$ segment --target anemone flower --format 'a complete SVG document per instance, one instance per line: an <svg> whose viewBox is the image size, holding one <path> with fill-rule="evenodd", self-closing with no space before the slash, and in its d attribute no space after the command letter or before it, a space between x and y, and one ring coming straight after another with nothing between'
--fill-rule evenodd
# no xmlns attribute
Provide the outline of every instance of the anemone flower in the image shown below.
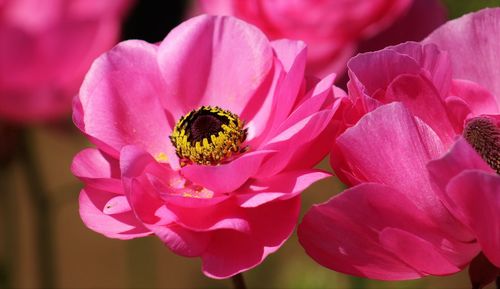
<svg viewBox="0 0 500 289"><path fill-rule="evenodd" d="M110 238L129 239L154 234L174 253L188 257L201 257L203 273L212 278L225 278L256 266L268 255L276 251L291 234L297 221L300 207L300 193L312 183L330 174L311 168L327 154L330 146L329 136L335 129L334 115L344 96L342 91L333 87L334 74L321 80L305 81L306 46L302 42L285 40L271 42L255 27L233 17L199 16L186 21L170 32L160 44L152 44L137 40L123 42L96 60L87 75L74 106L74 122L96 147L83 150L73 159L72 172L86 183L79 197L81 218L89 228Z"/></svg>
<svg viewBox="0 0 500 289"><path fill-rule="evenodd" d="M446 275L456 273L470 264L469 274L474 288L480 288L496 278L500 267L500 123L500 86L499 61L500 9L486 9L449 22L434 32L421 43L408 43L361 55L349 62L349 94L353 105L344 122L354 124L338 137L333 147L331 163L337 174L347 183L354 186L308 212L299 228L299 238L307 253L319 263L334 270L354 275L385 280L414 279L429 275Z"/></svg>
<svg viewBox="0 0 500 289"><path fill-rule="evenodd" d="M363 48L382 48L386 46L410 40L419 41L434 29L445 22L445 9L439 1L433 0L374 0L370 1L354 0L327 0L323 1L285 0L272 1L262 0L197 0L190 14L205 13L220 15L232 15L255 25L261 29L270 39L298 39L304 41L309 46L307 72L315 75L323 76L333 72L344 73L347 60L357 52L359 43L363 41ZM374 42L369 40L374 37Z"/></svg>
<svg viewBox="0 0 500 289"><path fill-rule="evenodd" d="M0 119L21 123L54 120L70 114L72 98L77 93L86 72L95 58L116 44L120 32L121 22L132 1L128 0L44 0L5 0L0 3Z"/></svg>

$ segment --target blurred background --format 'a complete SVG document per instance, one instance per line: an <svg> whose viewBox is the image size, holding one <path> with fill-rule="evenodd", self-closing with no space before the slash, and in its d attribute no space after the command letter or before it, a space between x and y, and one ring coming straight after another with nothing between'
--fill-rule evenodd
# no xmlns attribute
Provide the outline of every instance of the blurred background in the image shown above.
<svg viewBox="0 0 500 289"><path fill-rule="evenodd" d="M72 124L69 111L62 110L57 118L46 118L40 115L25 120L20 112L13 117L1 115L1 110L7 110L7 105L21 105L13 103L5 104L1 101L9 90L1 90L0 107L0 288L39 288L44 284L50 284L55 288L232 288L231 280L211 280L201 273L199 260L181 257L173 254L155 237L124 241L109 239L86 228L78 215L78 194L82 184L71 175L69 169L73 156L83 148L91 146ZM467 272L445 277L429 277L414 281L396 282L381 282L352 277L334 272L318 265L304 253L294 234L277 253L270 255L260 266L244 273L249 288L455 288L470 288ZM191 3L184 1L126 1L125 8L117 8L120 20L106 22L105 30L116 34L115 42L119 39L141 39L151 42L161 41L169 31L183 20ZM303 194L303 206L302 213L314 203L323 202L344 188L334 177L314 185ZM500 6L500 0L442 0L449 20L485 7ZM30 2L23 0L0 0L0 25L4 25L8 16L5 8L11 1ZM7 49L4 37L10 33L8 29L0 28L0 49ZM65 80L64 89L58 88L59 93L82 80ZM3 56L0 60L1 72L9 70L6 63L11 60ZM328 161L324 160L318 167L328 170ZM33 10L29 13L51 13L46 6L47 11ZM86 15L96 13L92 7ZM106 50L114 44L109 42ZM46 265L39 268L40 262ZM88 52L85 57L92 58Z"/></svg>

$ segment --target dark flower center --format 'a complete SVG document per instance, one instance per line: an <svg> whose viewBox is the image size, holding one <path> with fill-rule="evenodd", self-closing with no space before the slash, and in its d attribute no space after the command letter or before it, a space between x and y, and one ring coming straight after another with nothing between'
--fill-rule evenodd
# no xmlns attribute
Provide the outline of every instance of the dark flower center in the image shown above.
<svg viewBox="0 0 500 289"><path fill-rule="evenodd" d="M238 116L228 111L218 107L202 106L201 108L192 111L180 118L170 136L170 140L176 149L176 153L179 157L182 166L192 163L207 165L216 165L228 160L235 154L243 151L240 147L245 140L247 135L246 129L243 129L245 123L240 120Z"/></svg>
<svg viewBox="0 0 500 289"><path fill-rule="evenodd" d="M500 174L500 129L493 120L485 117L477 117L468 121L464 130L463 135L466 140L497 173Z"/></svg>

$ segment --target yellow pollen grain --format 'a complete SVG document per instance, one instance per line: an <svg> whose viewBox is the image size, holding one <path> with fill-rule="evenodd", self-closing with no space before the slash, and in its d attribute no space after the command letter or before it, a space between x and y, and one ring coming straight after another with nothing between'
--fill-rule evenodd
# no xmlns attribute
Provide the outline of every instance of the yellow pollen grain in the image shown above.
<svg viewBox="0 0 500 289"><path fill-rule="evenodd" d="M165 153L161 152L159 153L155 156L155 159L160 162L168 162L169 158L168 157Z"/></svg>

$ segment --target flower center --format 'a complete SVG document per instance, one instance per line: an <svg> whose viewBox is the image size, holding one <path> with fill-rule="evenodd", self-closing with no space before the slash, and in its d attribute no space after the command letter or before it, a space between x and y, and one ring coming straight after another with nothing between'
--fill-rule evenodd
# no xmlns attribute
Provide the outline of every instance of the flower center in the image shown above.
<svg viewBox="0 0 500 289"><path fill-rule="evenodd" d="M176 153L180 159L180 165L183 166L193 163L205 165L216 165L228 160L235 154L243 152L246 148L240 149L241 144L245 141L247 134L247 130L243 129L244 123L238 116L228 111L218 107L202 106L201 108L192 111L181 117L169 138L176 149Z"/></svg>
<svg viewBox="0 0 500 289"><path fill-rule="evenodd" d="M464 137L467 141L496 172L500 175L500 129L493 120L485 117L478 117L472 119L467 123L463 133Z"/></svg>

